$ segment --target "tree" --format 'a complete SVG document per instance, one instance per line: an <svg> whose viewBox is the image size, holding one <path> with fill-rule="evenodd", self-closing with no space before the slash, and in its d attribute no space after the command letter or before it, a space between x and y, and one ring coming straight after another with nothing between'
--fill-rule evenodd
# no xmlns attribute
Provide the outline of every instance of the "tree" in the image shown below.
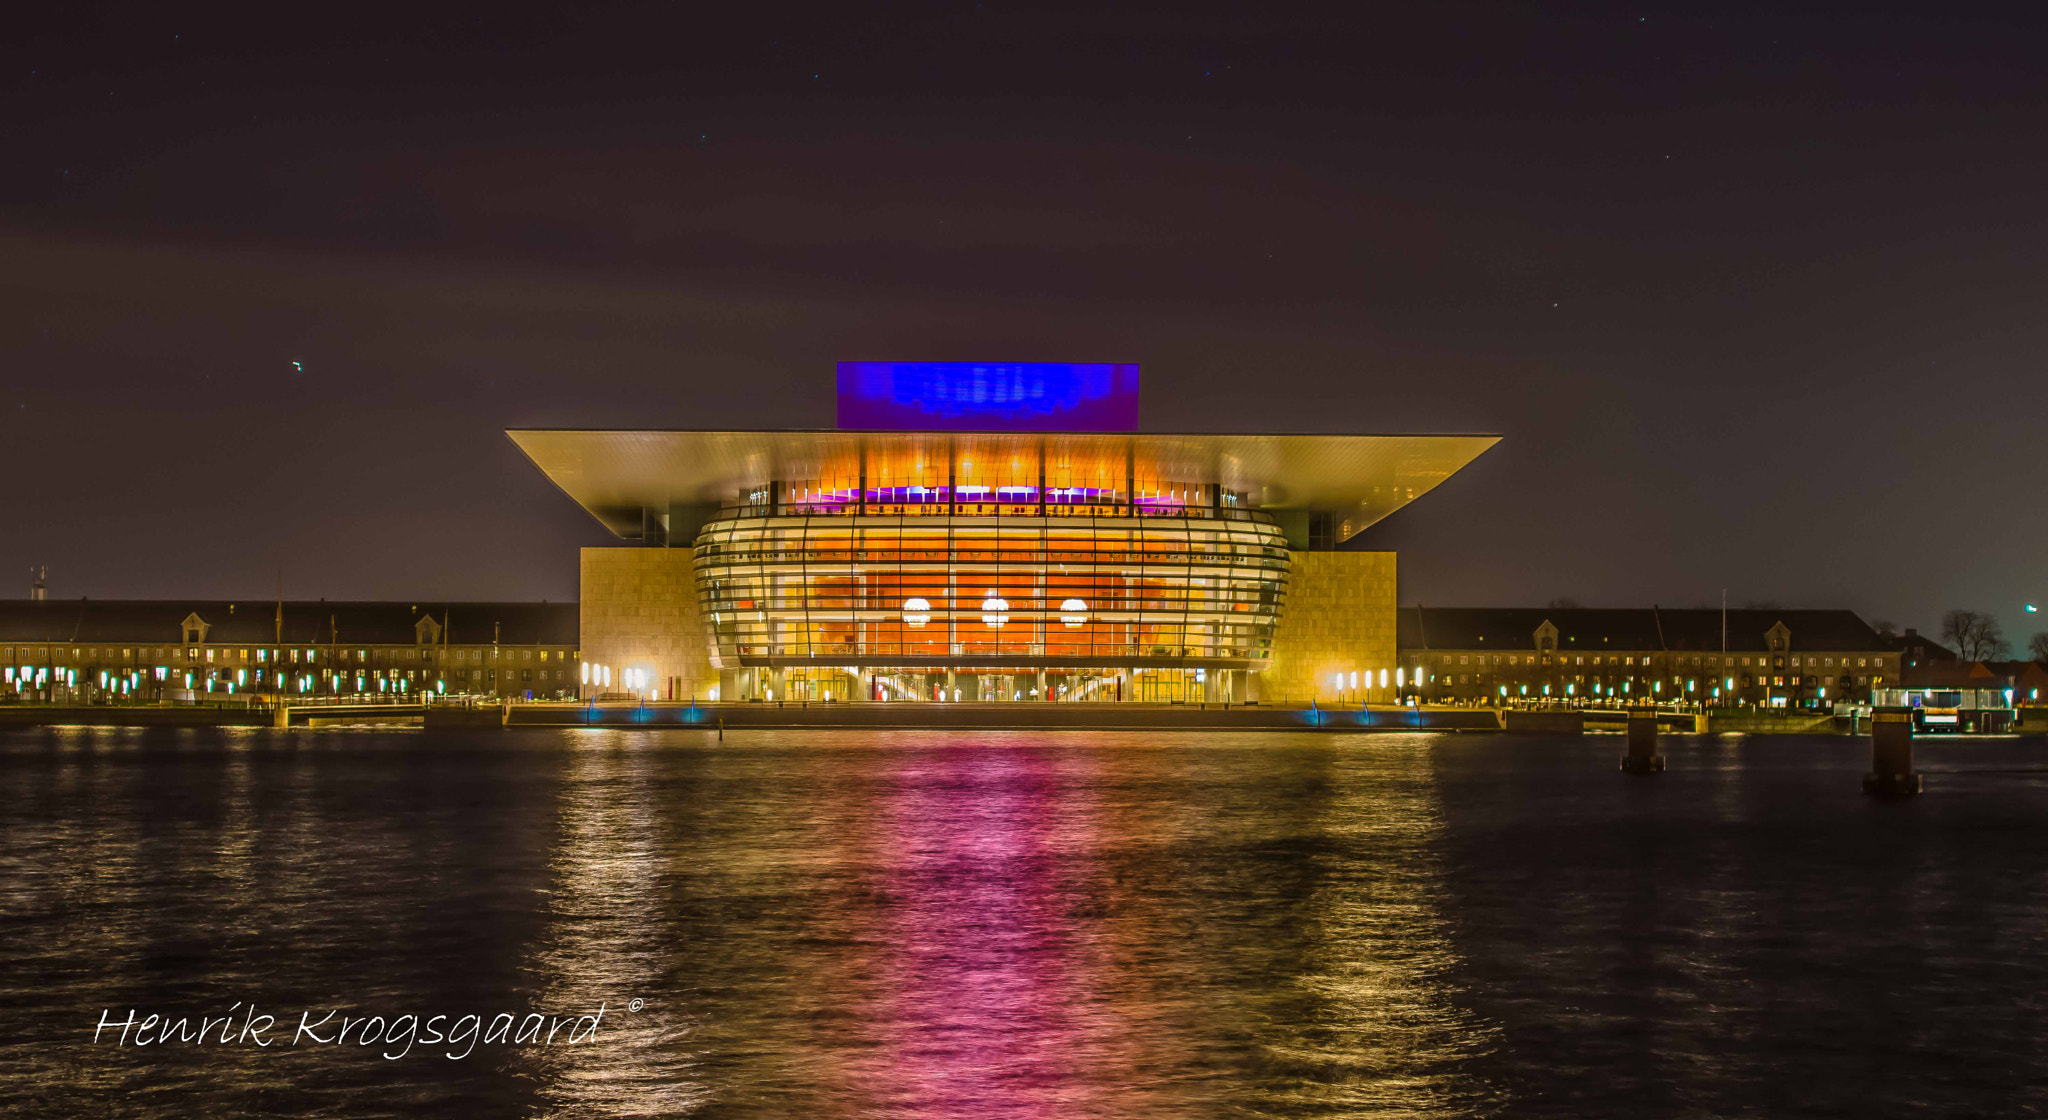
<svg viewBox="0 0 2048 1120"><path fill-rule="evenodd" d="M1870 624L1879 637L1888 641L1896 637L1898 629L1896 623L1890 620L1879 619Z"/></svg>
<svg viewBox="0 0 2048 1120"><path fill-rule="evenodd" d="M2038 662L2048 662L2048 632L2036 632L2030 640L2028 650L2031 659Z"/></svg>
<svg viewBox="0 0 2048 1120"><path fill-rule="evenodd" d="M1951 609L1942 616L1941 638L1945 642L1951 644L1961 658L1968 661L2002 660L2009 655L2010 648L1995 617L1983 612L1963 609Z"/></svg>

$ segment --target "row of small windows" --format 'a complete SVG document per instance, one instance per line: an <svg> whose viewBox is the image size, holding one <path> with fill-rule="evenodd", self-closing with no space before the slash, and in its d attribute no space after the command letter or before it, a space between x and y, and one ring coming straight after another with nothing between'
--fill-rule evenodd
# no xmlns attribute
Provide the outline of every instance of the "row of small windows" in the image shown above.
<svg viewBox="0 0 2048 1120"><path fill-rule="evenodd" d="M1861 686L1881 683L1883 678L1879 676L1845 675L1838 677L1806 675L1770 676L1743 674L1739 680L1740 687L1791 687L1835 685L1846 686ZM1461 685L1489 683L1486 674L1445 675L1444 683ZM1682 677L1671 677L1673 688L1689 683ZM1588 684L1588 676L1581 674L1570 679L1580 684ZM1614 684L1610 678L1595 678L1593 683ZM1689 682L1697 687L1698 681Z"/></svg>
<svg viewBox="0 0 2048 1120"><path fill-rule="evenodd" d="M555 669L523 670L518 670L520 680L525 681L539 680L544 682L549 680L568 681L572 675L568 669ZM369 671L369 677L385 676L390 679L412 679L414 675L412 670L391 669ZM468 670L456 670L451 674L455 680L465 679L480 681L485 679L485 670L480 668ZM320 676L321 681L347 677L349 673L345 670L322 670ZM506 670L508 681L513 670ZM364 675L357 671L358 676Z"/></svg>
<svg viewBox="0 0 2048 1120"><path fill-rule="evenodd" d="M517 661L564 662L576 658L576 650L480 648L451 648L444 650L429 648L326 650L305 647L285 649L272 648L199 646L179 647L45 646L0 647L0 662L11 662L18 658L42 662L53 658L74 661L154 661L177 660L215 662L272 662L315 663L324 659L343 662L437 661L437 654L445 653L454 661Z"/></svg>
<svg viewBox="0 0 2048 1120"><path fill-rule="evenodd" d="M1556 664L1646 666L1653 665L1653 655L1559 655ZM1455 654L1457 665L1481 664L1536 665L1539 660L1535 655ZM1792 667L1836 667L1837 658L1808 655L1790 657ZM1870 668L1873 664L1882 669L1883 657L1844 657L1839 658L1842 667ZM1718 657L1720 667L1753 666L1750 656L1731 656ZM1691 666L1716 666L1717 657L1691 656ZM1754 660L1755 667L1770 667L1772 659L1758 655ZM1441 654L1439 664L1446 666L1453 664L1453 654ZM1674 664L1687 664L1685 656L1672 657L1663 655ZM1541 664L1551 664L1551 656L1545 654ZM1782 668L1787 659L1780 657L1775 662Z"/></svg>

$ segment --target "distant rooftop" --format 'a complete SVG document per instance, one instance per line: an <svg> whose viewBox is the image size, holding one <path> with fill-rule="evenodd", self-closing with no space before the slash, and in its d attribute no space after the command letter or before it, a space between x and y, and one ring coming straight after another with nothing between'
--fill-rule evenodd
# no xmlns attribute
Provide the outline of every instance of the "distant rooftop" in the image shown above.
<svg viewBox="0 0 2048 1120"><path fill-rule="evenodd" d="M500 645L578 645L579 634L578 603L285 600L282 644L414 644L419 620L430 616L437 626L446 621L449 645L490 644L495 636ZM277 600L174 600L18 599L0 601L0 642L59 643L181 642L183 621L194 612L208 624L207 642L226 644L274 644L277 640Z"/></svg>
<svg viewBox="0 0 2048 1120"><path fill-rule="evenodd" d="M1398 615L1398 644L1401 649L1474 650L1478 649L1535 650L1535 634L1546 621L1557 629L1559 651L1579 649L1722 651L1724 613L1718 609L1614 608L1444 608L1402 607ZM1726 649L1732 652L1768 651L1766 634L1781 621L1788 630L1790 651L1887 651L1895 648L1852 611L1835 609L1731 609L1726 612Z"/></svg>

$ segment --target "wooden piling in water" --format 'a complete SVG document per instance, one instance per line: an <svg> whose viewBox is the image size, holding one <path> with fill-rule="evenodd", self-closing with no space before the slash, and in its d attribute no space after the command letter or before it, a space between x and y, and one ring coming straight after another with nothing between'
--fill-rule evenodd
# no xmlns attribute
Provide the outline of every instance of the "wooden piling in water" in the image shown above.
<svg viewBox="0 0 2048 1120"><path fill-rule="evenodd" d="M1887 796L1911 796L1923 792L1922 776L1913 769L1912 751L1913 725L1911 708L1878 708L1872 712L1872 771L1863 778L1863 788L1866 793Z"/></svg>
<svg viewBox="0 0 2048 1120"><path fill-rule="evenodd" d="M1627 751L1621 760L1620 769L1626 773L1646 775L1660 773L1666 769L1666 759L1657 751L1658 739L1657 717L1654 712L1630 711L1627 723Z"/></svg>

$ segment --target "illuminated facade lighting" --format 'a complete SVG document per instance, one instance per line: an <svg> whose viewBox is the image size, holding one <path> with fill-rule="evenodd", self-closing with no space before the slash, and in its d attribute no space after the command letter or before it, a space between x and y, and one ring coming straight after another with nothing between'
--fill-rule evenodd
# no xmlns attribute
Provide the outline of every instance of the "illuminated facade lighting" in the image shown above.
<svg viewBox="0 0 2048 1120"><path fill-rule="evenodd" d="M1377 622L1339 631L1341 652L1300 654L1273 673L1298 552L1328 552L1440 483L1497 441L1491 436L1190 435L1137 432L1137 367L1113 363L841 363L838 431L514 431L507 434L562 488L622 539L688 553L677 566L696 592L687 614L702 620L705 645L628 682L636 693L656 679L701 698L715 685L726 699L957 699L1307 700L1341 663L1353 690L1375 687L1368 665L1394 665L1397 650L1373 651ZM677 584L633 577L585 586L583 601L667 599ZM649 657L644 633L585 631L583 647L598 659ZM1391 580L1374 580L1370 595L1348 597L1341 611L1392 616ZM1381 554L1317 567L1348 570L1390 562ZM610 669L591 667L589 685L609 686ZM1284 679L1286 693L1262 692L1261 679Z"/></svg>

